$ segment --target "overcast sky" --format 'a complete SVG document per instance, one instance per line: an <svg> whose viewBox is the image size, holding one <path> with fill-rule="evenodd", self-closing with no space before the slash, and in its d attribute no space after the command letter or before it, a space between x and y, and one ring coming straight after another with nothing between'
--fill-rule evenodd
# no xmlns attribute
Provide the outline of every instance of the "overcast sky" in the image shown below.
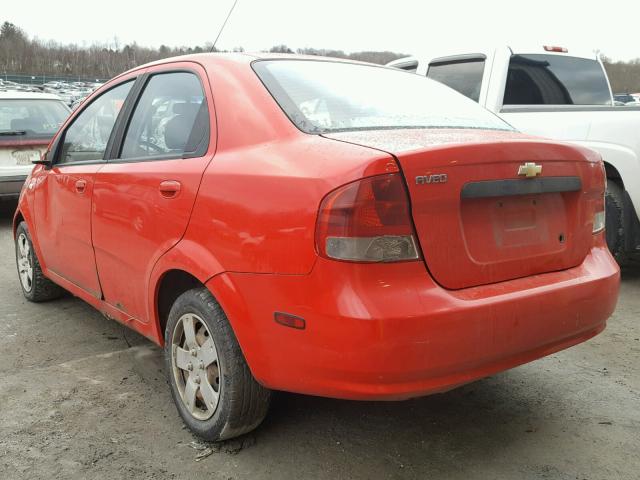
<svg viewBox="0 0 640 480"><path fill-rule="evenodd" d="M286 44L292 48L307 47L339 49L349 52L364 50L387 50L417 54L427 46L441 43L450 46L481 44L517 44L536 45L551 44L600 51L615 59L625 60L640 57L638 1L617 0L586 2L555 0L504 1L500 0L443 0L434 2L413 0L374 1L358 0L240 0L218 43L218 48L229 49L241 45L248 51L266 49L277 44ZM234 0L154 0L110 0L104 1L74 0L54 1L52 0L13 1L0 11L0 21L8 20L22 27L30 36L67 43L88 44L95 42L111 42L117 36L121 44L135 41L141 45L194 46L212 42Z"/></svg>

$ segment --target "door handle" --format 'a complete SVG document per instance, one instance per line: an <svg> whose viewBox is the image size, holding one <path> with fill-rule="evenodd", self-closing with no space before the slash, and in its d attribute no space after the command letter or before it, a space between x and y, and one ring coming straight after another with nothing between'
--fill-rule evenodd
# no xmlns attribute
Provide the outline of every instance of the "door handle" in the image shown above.
<svg viewBox="0 0 640 480"><path fill-rule="evenodd" d="M75 184L75 188L78 193L82 194L85 192L86 186L86 181L81 179L82 180L77 180Z"/></svg>
<svg viewBox="0 0 640 480"><path fill-rule="evenodd" d="M181 186L180 182L171 180L161 181L159 188L160 194L165 198L175 198L181 190Z"/></svg>

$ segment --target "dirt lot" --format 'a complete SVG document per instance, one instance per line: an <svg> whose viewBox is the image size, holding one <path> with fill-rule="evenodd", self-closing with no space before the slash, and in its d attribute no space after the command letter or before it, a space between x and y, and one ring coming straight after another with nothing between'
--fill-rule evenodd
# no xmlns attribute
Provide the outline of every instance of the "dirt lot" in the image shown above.
<svg viewBox="0 0 640 480"><path fill-rule="evenodd" d="M638 479L640 472L640 269L624 272L620 304L604 333L589 342L544 359L441 395L397 403L360 403L284 394L277 395L270 415L256 432L242 439L211 446L213 453L197 463L194 438L185 430L175 410L161 368L161 351L143 338L106 319L84 303L71 297L43 305L30 304L22 298L15 269L10 224L11 206L0 206L0 479L47 478L187 478L191 479L296 478L579 479Z"/></svg>

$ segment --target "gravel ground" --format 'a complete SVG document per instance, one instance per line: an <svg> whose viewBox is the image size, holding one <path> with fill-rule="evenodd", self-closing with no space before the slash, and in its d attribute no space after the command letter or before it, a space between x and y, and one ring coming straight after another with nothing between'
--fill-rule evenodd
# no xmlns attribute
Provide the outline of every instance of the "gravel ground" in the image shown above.
<svg viewBox="0 0 640 480"><path fill-rule="evenodd" d="M30 304L22 298L16 274L10 224L12 205L0 206L0 479L101 478L277 479L321 478L554 479L637 479L640 475L640 269L624 271L620 305L603 333L587 343L444 394L404 402L378 403L341 401L281 393L276 396L269 416L258 430L243 439L203 446L184 428L173 405L162 371L161 350L145 339L102 316L78 299L69 297L46 304Z"/></svg>

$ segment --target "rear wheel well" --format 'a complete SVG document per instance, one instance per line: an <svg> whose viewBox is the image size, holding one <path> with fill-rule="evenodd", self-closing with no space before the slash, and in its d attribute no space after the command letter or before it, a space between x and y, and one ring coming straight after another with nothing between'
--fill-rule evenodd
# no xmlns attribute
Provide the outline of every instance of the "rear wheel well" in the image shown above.
<svg viewBox="0 0 640 480"><path fill-rule="evenodd" d="M16 233L16 231L19 224L24 221L24 217L22 215L20 211L18 211L17 214L14 219L13 226L13 234L15 239Z"/></svg>
<svg viewBox="0 0 640 480"><path fill-rule="evenodd" d="M185 292L192 289L205 286L196 277L182 270L170 270L163 275L157 290L157 308L160 334L164 339L165 331L170 311L177 298Z"/></svg>
<svg viewBox="0 0 640 480"><path fill-rule="evenodd" d="M621 176L617 169L612 165L609 162L608 164L605 160L604 165L607 179L611 179L614 180L624 189L624 184Z"/></svg>

